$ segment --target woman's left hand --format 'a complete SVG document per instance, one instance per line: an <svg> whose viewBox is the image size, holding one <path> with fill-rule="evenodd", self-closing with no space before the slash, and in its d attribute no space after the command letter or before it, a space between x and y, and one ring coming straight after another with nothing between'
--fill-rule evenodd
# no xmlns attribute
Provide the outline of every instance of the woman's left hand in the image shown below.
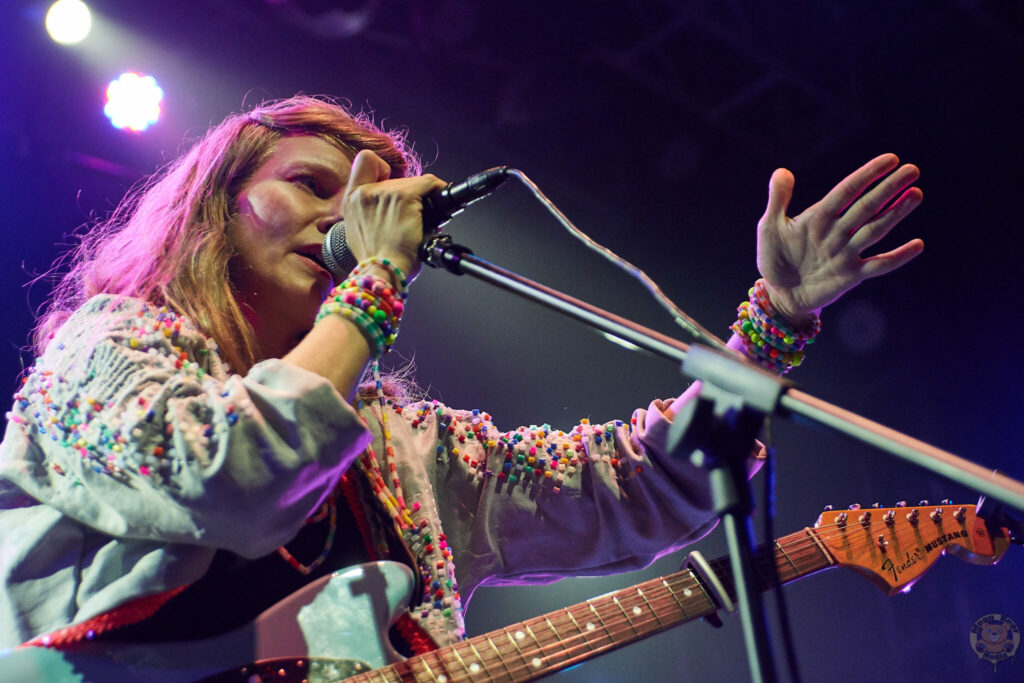
<svg viewBox="0 0 1024 683"><path fill-rule="evenodd" d="M922 190L909 186L919 178L919 169L909 164L898 167L899 161L895 154L886 154L875 158L844 179L822 199L794 218L786 216L795 183L794 175L786 169L777 169L770 179L768 207L758 224L757 265L768 286L769 294L775 307L795 324L800 324L864 280L882 275L901 267L923 251L923 240L914 239L889 252L862 258L861 252L879 241L900 221L919 205L923 197ZM875 187L865 192L877 179L885 177Z"/></svg>

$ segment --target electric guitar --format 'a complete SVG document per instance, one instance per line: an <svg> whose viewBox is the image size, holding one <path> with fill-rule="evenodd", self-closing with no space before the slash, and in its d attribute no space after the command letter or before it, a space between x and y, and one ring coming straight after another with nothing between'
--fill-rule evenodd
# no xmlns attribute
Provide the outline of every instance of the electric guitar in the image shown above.
<svg viewBox="0 0 1024 683"><path fill-rule="evenodd" d="M203 681L216 682L348 681L362 683L421 682L440 683L473 680L520 682L534 680L679 624L702 618L716 623L719 609L732 609L732 577L727 557L709 562L692 552L684 570L537 617L422 655L403 660L388 643L387 629L401 614L415 581L406 566L391 561L365 564L321 578L263 613L252 623L231 633L200 641L158 644L87 643L67 649L24 648L0 657L0 680L50 681ZM755 555L757 589L764 591L838 565L854 569L891 595L908 589L940 556L949 553L975 564L995 564L1008 549L1011 533L1005 528L990 530L973 505L940 505L825 511L814 525L760 548Z"/></svg>

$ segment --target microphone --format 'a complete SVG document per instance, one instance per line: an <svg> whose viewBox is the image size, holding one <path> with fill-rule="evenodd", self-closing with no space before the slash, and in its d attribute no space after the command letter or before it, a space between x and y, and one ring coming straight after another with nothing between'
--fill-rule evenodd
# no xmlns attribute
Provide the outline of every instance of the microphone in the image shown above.
<svg viewBox="0 0 1024 683"><path fill-rule="evenodd" d="M423 198L423 232L426 237L438 231L440 227L470 204L490 194L508 179L508 166L499 166L475 174L460 183L450 183L443 189L431 192ZM344 221L339 221L330 228L323 241L322 252L324 264L336 282L340 282L356 267L357 262L347 243Z"/></svg>

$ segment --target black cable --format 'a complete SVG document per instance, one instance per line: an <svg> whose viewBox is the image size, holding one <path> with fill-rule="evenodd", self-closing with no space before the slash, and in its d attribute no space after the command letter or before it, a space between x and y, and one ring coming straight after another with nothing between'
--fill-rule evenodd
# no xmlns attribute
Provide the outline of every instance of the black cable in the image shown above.
<svg viewBox="0 0 1024 683"><path fill-rule="evenodd" d="M770 419L766 419L764 431L767 455L764 467L764 532L765 542L771 544L770 561L771 578L775 586L775 594L779 619L782 635L782 644L791 678L794 683L801 683L798 664L793 643L792 631L784 591L778 573L778 568L775 558L775 463L776 455L772 440Z"/></svg>

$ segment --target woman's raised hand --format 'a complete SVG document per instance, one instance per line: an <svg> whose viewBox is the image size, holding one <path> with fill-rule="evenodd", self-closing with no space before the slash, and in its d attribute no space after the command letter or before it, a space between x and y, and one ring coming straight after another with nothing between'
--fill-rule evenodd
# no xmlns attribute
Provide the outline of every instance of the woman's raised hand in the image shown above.
<svg viewBox="0 0 1024 683"><path fill-rule="evenodd" d="M923 240L914 239L888 252L863 258L861 252L878 242L899 222L919 205L923 197L921 190L910 186L919 178L919 169L909 164L900 166L895 154L884 154L870 161L843 180L822 199L794 218L787 216L795 182L793 174L785 169L777 169L770 179L768 207L758 224L757 265L768 286L769 294L775 307L797 325L866 279L882 275L901 267L923 251ZM881 178L880 182L868 191L869 186Z"/></svg>

